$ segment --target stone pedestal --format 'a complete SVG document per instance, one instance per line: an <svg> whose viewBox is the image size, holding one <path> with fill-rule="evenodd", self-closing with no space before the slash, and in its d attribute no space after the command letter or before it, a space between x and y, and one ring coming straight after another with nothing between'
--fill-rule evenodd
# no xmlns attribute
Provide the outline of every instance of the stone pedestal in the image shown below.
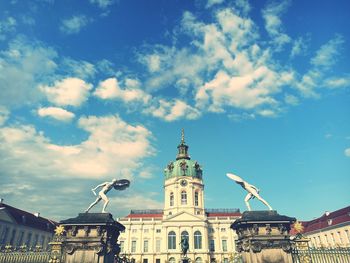
<svg viewBox="0 0 350 263"><path fill-rule="evenodd" d="M275 211L247 211L243 213L242 217L234 222L230 227L237 232L238 238L236 242L236 247L237 251L242 253L243 262L248 263L292 263L291 251L292 249L292 242L289 233L291 226L297 219L281 215L280 215Z"/></svg>
<svg viewBox="0 0 350 263"><path fill-rule="evenodd" d="M54 240L51 244L52 248L51 256L52 262L63 263L114 263L114 258L117 253L119 253L119 247L117 243L117 239L121 231L125 229L123 225L115 221L110 213L81 213L77 217L61 221L60 225L64 227L64 232L62 236L56 235Z"/></svg>

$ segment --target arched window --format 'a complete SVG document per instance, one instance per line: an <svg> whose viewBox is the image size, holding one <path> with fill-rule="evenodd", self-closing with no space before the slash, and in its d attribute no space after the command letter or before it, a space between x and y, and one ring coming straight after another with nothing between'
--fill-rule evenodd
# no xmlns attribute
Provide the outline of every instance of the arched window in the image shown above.
<svg viewBox="0 0 350 263"><path fill-rule="evenodd" d="M195 195L195 206L198 206L199 204L199 194L196 190Z"/></svg>
<svg viewBox="0 0 350 263"><path fill-rule="evenodd" d="M194 249L202 249L202 236L200 231L195 231L194 234Z"/></svg>
<svg viewBox="0 0 350 263"><path fill-rule="evenodd" d="M198 257L195 259L195 263L202 263L202 261L201 257Z"/></svg>
<svg viewBox="0 0 350 263"><path fill-rule="evenodd" d="M189 235L187 231L183 231L181 234L181 240L184 238L188 239L186 240L189 241Z"/></svg>
<svg viewBox="0 0 350 263"><path fill-rule="evenodd" d="M169 258L169 261L167 262L171 263L175 263L176 262L174 257Z"/></svg>
<svg viewBox="0 0 350 263"><path fill-rule="evenodd" d="M186 191L182 191L181 194L181 204L183 205L187 204L187 195Z"/></svg>
<svg viewBox="0 0 350 263"><path fill-rule="evenodd" d="M170 194L170 206L173 206L174 204L174 194L172 191Z"/></svg>
<svg viewBox="0 0 350 263"><path fill-rule="evenodd" d="M172 232L169 232L168 237L168 249L176 249L176 235L174 231L170 231Z"/></svg>

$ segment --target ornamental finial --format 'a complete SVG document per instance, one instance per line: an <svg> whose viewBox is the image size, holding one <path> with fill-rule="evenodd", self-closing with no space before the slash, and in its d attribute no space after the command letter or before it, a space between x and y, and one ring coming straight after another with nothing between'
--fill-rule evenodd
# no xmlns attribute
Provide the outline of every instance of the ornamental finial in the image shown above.
<svg viewBox="0 0 350 263"><path fill-rule="evenodd" d="M182 128L181 139L181 144L185 144L185 139L184 128Z"/></svg>

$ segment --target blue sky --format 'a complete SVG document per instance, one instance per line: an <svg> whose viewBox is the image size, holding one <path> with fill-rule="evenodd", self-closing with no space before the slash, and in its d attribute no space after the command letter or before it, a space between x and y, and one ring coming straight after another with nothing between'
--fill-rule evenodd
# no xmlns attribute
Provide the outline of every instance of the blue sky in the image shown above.
<svg viewBox="0 0 350 263"><path fill-rule="evenodd" d="M350 8L348 1L248 1L244 0L148 1L101 0L71 1L39 0L33 1L0 0L0 195L8 204L58 220L73 216L85 209L93 199L90 189L101 182L115 178L129 178L133 183L127 191L110 193L111 201L109 209L116 217L125 216L130 209L163 208L163 170L167 163L175 158L183 127L191 156L204 167L205 207L210 208L239 208L244 211L244 191L225 176L227 172L234 172L261 189L261 195L280 213L306 220L349 205L350 195L350 63L350 32L347 12ZM265 209L254 199L251 204L254 209Z"/></svg>

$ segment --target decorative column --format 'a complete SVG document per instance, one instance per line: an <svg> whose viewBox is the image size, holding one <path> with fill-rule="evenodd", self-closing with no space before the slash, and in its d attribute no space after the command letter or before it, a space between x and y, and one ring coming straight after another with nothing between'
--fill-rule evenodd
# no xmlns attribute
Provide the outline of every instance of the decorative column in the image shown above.
<svg viewBox="0 0 350 263"><path fill-rule="evenodd" d="M293 243L290 239L289 233L291 226L296 220L295 218L280 215L275 211L247 211L243 213L242 217L234 222L230 227L235 230L238 236L238 240L236 240L236 250L242 254L243 262L248 263L259 263L263 262L276 263L293 263L291 254Z"/></svg>
<svg viewBox="0 0 350 263"><path fill-rule="evenodd" d="M50 256L50 262L61 263L113 263L116 255L120 250L117 240L121 231L125 229L123 225L115 221L110 213L80 213L77 217L61 221L55 236L54 242L51 242L52 252Z"/></svg>

